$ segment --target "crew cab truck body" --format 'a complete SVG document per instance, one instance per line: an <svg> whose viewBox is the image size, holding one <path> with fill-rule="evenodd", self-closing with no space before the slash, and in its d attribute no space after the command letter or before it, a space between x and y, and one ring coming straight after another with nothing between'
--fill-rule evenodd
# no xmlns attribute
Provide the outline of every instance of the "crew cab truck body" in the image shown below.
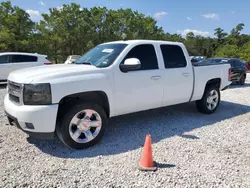
<svg viewBox="0 0 250 188"><path fill-rule="evenodd" d="M213 65L193 65L190 61L189 55L184 45L181 43L161 41L139 40L133 40L129 41L119 41L100 44L85 54L73 64L67 65L55 65L24 69L19 71L12 72L8 78L8 93L5 97L4 104L5 111L11 124L15 124L21 129L32 136L43 138L53 138L55 132L65 145L73 148L80 149L91 146L98 142L104 133L107 118L130 113L188 102L196 101L197 109L201 112L208 114L215 112L220 102L220 91L225 89L232 83L229 81L230 69L230 65L223 64Z"/></svg>

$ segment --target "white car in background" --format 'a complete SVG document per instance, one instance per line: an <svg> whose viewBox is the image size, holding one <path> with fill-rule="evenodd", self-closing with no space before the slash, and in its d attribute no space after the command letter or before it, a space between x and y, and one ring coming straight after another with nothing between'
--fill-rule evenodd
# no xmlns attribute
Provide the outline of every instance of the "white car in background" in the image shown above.
<svg viewBox="0 0 250 188"><path fill-rule="evenodd" d="M70 55L69 57L68 55L66 62L65 60L65 64L71 64L82 56L78 55Z"/></svg>
<svg viewBox="0 0 250 188"><path fill-rule="evenodd" d="M3 82L7 80L10 73L11 72L17 70L26 68L31 67L43 65L48 65L53 64L48 60L46 55L43 55L31 53L9 52L5 52L7 53L0 53L0 82Z"/></svg>

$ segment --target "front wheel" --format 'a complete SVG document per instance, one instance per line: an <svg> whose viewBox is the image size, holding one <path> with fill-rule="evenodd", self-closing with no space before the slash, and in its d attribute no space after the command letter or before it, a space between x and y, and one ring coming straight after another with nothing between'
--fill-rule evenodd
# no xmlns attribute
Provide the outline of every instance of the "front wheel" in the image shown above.
<svg viewBox="0 0 250 188"><path fill-rule="evenodd" d="M69 109L61 120L60 123L57 127L56 131L59 138L65 145L71 148L78 149L84 149L94 145L98 143L103 135L107 117L105 112L99 105L88 103L78 104L73 106Z"/></svg>
<svg viewBox="0 0 250 188"><path fill-rule="evenodd" d="M215 112L218 107L220 103L220 92L218 88L214 86L211 86L206 89L204 94L201 100L197 101L196 102L196 106L198 110L199 111L206 114L211 114Z"/></svg>

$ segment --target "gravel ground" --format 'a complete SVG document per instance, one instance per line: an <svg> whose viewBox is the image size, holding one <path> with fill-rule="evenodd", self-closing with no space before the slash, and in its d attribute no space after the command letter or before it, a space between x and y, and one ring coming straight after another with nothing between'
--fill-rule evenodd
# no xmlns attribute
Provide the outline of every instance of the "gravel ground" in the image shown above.
<svg viewBox="0 0 250 188"><path fill-rule="evenodd" d="M250 113L250 82L243 86L233 86L222 93L222 100L220 108L215 114L205 115L197 112L194 103L187 104L134 114L112 119L109 122L106 133L101 143L87 150L77 151L66 148L57 140L51 141L40 141L29 138L26 134L8 125L3 113L3 97L6 91L4 87L0 87L0 187L116 187L240 187L250 187L250 129L249 125ZM154 160L158 163L159 167L156 172L142 172L137 169L137 163L140 157L147 132L152 135Z"/></svg>

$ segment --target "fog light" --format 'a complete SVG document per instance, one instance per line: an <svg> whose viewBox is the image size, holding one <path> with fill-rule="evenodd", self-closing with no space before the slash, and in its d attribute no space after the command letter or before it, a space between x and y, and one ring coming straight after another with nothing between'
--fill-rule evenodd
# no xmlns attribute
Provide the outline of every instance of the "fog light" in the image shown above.
<svg viewBox="0 0 250 188"><path fill-rule="evenodd" d="M25 123L26 127L29 129L34 129L34 127L32 123Z"/></svg>

